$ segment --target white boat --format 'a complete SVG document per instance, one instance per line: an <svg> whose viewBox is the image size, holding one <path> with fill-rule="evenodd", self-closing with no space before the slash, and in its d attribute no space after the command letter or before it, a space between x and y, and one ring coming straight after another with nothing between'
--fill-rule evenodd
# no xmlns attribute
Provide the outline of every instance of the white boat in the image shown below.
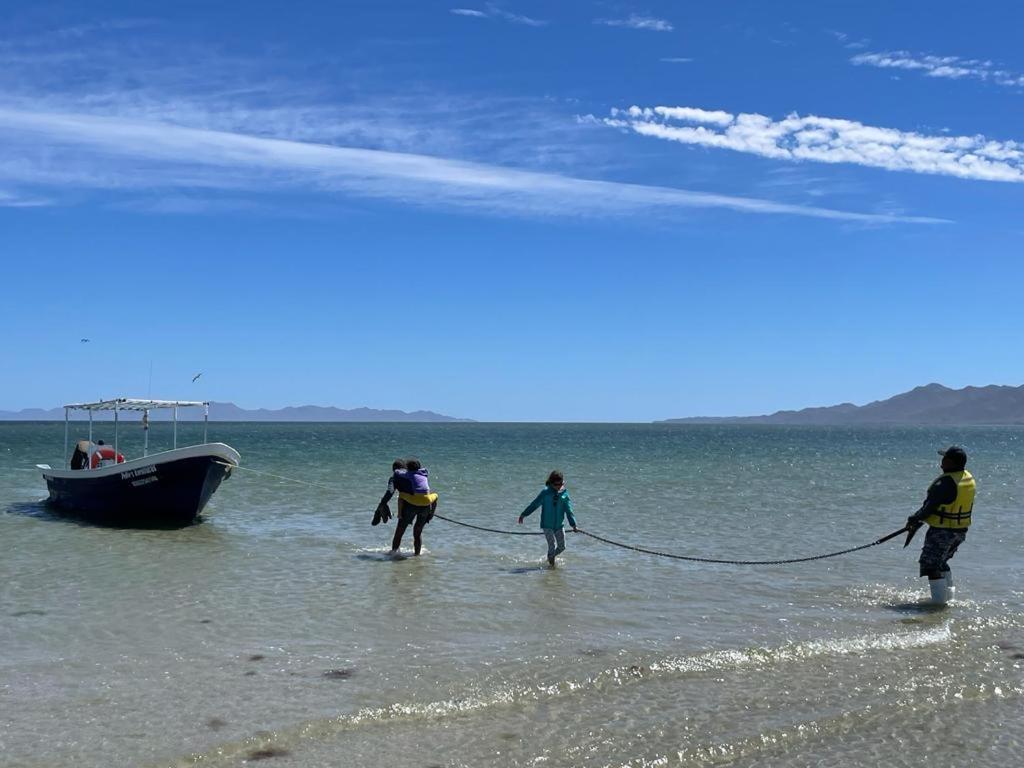
<svg viewBox="0 0 1024 768"><path fill-rule="evenodd" d="M178 527L195 522L212 495L240 462L240 454L225 443L207 443L209 402L117 398L113 400L65 405L65 467L61 469L38 465L48 486L50 504L60 511L103 523L136 527ZM119 414L125 411L143 412L144 445L142 457L127 460L119 451L118 438ZM148 451L149 411L159 409L174 410L173 449L150 455ZM203 444L177 447L177 410L187 407L204 408ZM114 436L113 446L93 442L93 414L97 412L113 412ZM89 412L89 438L76 442L75 451L69 454L70 413L77 409Z"/></svg>

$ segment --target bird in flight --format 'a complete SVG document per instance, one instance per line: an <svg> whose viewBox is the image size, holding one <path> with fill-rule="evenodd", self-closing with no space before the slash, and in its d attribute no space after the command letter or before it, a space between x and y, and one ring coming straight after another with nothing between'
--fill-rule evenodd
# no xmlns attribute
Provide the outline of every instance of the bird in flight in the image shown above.
<svg viewBox="0 0 1024 768"><path fill-rule="evenodd" d="M89 343L90 341L90 339L86 338L81 338L80 341L80 343Z"/></svg>
<svg viewBox="0 0 1024 768"><path fill-rule="evenodd" d="M194 383L203 375L201 371L195 375L192 379L192 383Z"/></svg>

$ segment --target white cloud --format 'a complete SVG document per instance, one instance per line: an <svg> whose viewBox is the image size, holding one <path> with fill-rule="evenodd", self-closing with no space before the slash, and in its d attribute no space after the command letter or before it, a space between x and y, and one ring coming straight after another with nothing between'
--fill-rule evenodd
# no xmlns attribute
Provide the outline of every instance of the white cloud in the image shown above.
<svg viewBox="0 0 1024 768"><path fill-rule="evenodd" d="M177 194L173 194L150 196L141 195L133 199L112 204L112 209L154 214L179 215L183 216L237 214L247 215L255 214L261 217L302 218L316 217L316 213L309 206L295 207L279 206L268 200L262 201L244 198L235 198L227 196L204 196ZM336 214L336 210L324 210L322 214Z"/></svg>
<svg viewBox="0 0 1024 768"><path fill-rule="evenodd" d="M571 115L550 100L451 94L411 82L396 88L394 83L351 67L324 72L318 80L290 69L290 60L237 58L201 47L144 42L127 46L118 42L32 48L0 41L0 105L32 111L93 114L278 138L428 154L547 169L600 166L605 162L599 142L582 142ZM0 162L11 156L0 144Z"/></svg>
<svg viewBox="0 0 1024 768"><path fill-rule="evenodd" d="M862 53L854 56L849 60L856 65L866 65L880 68L918 71L930 77L953 79L962 79L967 78L985 81L1008 87L1024 87L1024 74L1016 73L998 67L992 61L962 58L957 56L940 56L924 54L915 54L905 51Z"/></svg>
<svg viewBox="0 0 1024 768"><path fill-rule="evenodd" d="M825 30L829 34L835 38L844 48L853 50L866 48L870 41L867 39L851 40L849 34L836 30Z"/></svg>
<svg viewBox="0 0 1024 768"><path fill-rule="evenodd" d="M981 136L934 136L868 125L850 120L792 114L779 121L756 113L732 113L688 107L632 107L625 110L613 109L604 124L643 135L677 142L732 150L781 160L855 164L889 170L942 175L978 180L1024 182L1024 144L1014 141L997 141Z"/></svg>
<svg viewBox="0 0 1024 768"><path fill-rule="evenodd" d="M5 206L55 204L70 198L151 211L258 210L261 205L287 208L295 193L303 194L302 210L308 210L311 194L323 209L335 210L349 200L370 197L417 205L526 216L614 216L662 217L701 207L861 222L934 221L873 210L863 213L655 186L601 181L608 168L625 169L599 132L575 122L552 102L507 98L455 97L429 89L406 88L395 94L384 79L376 89L363 72L349 81L346 68L335 69L318 82L280 60L238 58L206 48L133 37L128 41L110 39L116 30L73 30L0 41L0 188Z"/></svg>
<svg viewBox="0 0 1024 768"><path fill-rule="evenodd" d="M450 13L463 16L477 18L499 18L514 23L528 26L537 27L545 26L549 23L544 20L535 19L527 16L513 13L493 4L488 4L487 11L483 11L475 9L461 8L454 8L450 9Z"/></svg>
<svg viewBox="0 0 1024 768"><path fill-rule="evenodd" d="M548 21L536 19L522 15L511 13L492 5L488 8L492 15L499 17L511 22L535 27L547 26Z"/></svg>
<svg viewBox="0 0 1024 768"><path fill-rule="evenodd" d="M21 195L7 192L0 190L0 207L25 208L51 205L51 201L39 198L27 198Z"/></svg>
<svg viewBox="0 0 1024 768"><path fill-rule="evenodd" d="M444 205L505 214L559 216L658 215L684 210L717 208L750 213L781 214L866 223L938 223L938 219L885 214L860 213L655 186L602 181L415 154L287 140L123 118L0 108L0 146L8 147L12 156L0 164L0 180L80 187L166 189L201 188L239 190L255 193L291 190L337 193L430 206Z"/></svg>
<svg viewBox="0 0 1024 768"><path fill-rule="evenodd" d="M694 59L686 57L663 57L659 59L661 62L672 63L691 63Z"/></svg>
<svg viewBox="0 0 1024 768"><path fill-rule="evenodd" d="M653 17L634 14L631 14L628 18L622 19L598 19L593 22L596 24L614 27L620 27L641 30L665 32L673 31L674 27L670 21Z"/></svg>

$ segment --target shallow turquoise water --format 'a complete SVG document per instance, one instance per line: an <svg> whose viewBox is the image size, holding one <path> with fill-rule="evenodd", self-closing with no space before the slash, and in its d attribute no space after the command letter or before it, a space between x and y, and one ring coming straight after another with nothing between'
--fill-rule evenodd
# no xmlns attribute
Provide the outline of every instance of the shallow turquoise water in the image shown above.
<svg viewBox="0 0 1024 768"><path fill-rule="evenodd" d="M178 531L111 530L61 521L36 502L46 493L35 462L61 462L63 424L0 424L0 520L5 556L0 561L0 766L239 765L261 748L281 751L266 764L283 766L870 765L1016 765L1024 752L1024 584L1021 558L1024 430L617 425L213 424L209 435L240 450L245 468L314 482L315 488L240 470L217 492L202 524ZM559 569L543 568L543 538L488 535L437 521L426 528L426 555L397 562L383 560L393 527L368 525L394 456L422 457L448 517L508 529L554 467L564 470L582 526L615 539L686 554L763 559L813 554L861 544L900 527L938 471L936 449L955 441L966 444L979 485L976 525L954 562L960 600L941 613L914 608L927 587L916 578L917 545L904 551L898 541L841 558L803 565L753 568L660 560L573 536ZM127 426L120 447L131 456L139 451L137 427ZM151 447L169 447L169 425L155 424ZM178 442L198 441L200 427L184 425Z"/></svg>

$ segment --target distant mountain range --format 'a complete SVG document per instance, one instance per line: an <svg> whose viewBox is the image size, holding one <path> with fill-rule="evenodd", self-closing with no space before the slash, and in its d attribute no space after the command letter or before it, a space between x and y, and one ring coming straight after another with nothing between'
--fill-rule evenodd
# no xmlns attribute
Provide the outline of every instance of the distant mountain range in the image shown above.
<svg viewBox="0 0 1024 768"><path fill-rule="evenodd" d="M210 402L210 421L271 422L465 422L473 420L452 417L429 411L420 410L411 412L365 408L345 409L310 405L277 409L244 409L232 403ZM16 412L0 411L0 421L44 421L63 420L65 416L63 407L48 409L26 409ZM179 420L202 420L201 409L189 408L179 410ZM153 411L150 418L154 420L168 420L172 417L170 411ZM142 415L125 411L120 417L129 420L138 420ZM84 412L72 412L72 419L79 420L89 418ZM111 414L107 413L96 418L110 418Z"/></svg>
<svg viewBox="0 0 1024 768"><path fill-rule="evenodd" d="M952 389L933 382L887 399L860 406L848 403L825 407L816 407L793 411L779 411L769 415L742 417L697 417L669 419L659 423L735 423L758 424L826 425L891 424L916 425L1011 425L1024 424L1024 386L1018 387L994 385L979 387L970 386L960 389Z"/></svg>

